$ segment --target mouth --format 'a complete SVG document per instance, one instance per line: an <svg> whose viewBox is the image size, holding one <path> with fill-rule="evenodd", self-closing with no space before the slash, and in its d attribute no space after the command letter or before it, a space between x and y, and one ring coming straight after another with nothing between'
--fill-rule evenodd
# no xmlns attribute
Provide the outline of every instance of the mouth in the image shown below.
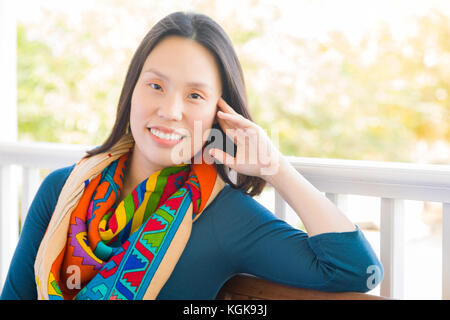
<svg viewBox="0 0 450 320"><path fill-rule="evenodd" d="M153 127L149 128L147 128L150 135L154 141L163 146L172 146L178 143L183 140L186 136L175 133L165 133Z"/></svg>

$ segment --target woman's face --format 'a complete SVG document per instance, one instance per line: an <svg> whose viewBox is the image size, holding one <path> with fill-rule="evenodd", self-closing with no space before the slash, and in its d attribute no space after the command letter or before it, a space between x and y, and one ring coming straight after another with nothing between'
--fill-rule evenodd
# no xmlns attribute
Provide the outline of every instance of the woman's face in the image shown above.
<svg viewBox="0 0 450 320"><path fill-rule="evenodd" d="M130 118L131 131L135 141L135 148L132 157L139 157L141 163L145 162L148 168L159 169L181 163L187 163L202 147L214 122L217 110L217 103L221 95L221 83L219 71L213 56L208 50L195 41L176 36L169 36L161 41L151 52L147 58L142 69L132 95Z"/></svg>

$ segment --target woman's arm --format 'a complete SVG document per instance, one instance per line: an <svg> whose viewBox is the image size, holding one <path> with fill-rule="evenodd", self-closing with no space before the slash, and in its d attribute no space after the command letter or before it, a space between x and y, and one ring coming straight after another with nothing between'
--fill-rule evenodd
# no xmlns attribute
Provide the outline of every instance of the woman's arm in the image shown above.
<svg viewBox="0 0 450 320"><path fill-rule="evenodd" d="M287 160L272 143L262 128L235 112L221 97L217 105L224 111L218 111L218 121L225 133L232 139L237 147L235 157L217 149L210 150L210 155L239 173L262 178L272 184L297 213L307 229L308 234L293 228L256 203L249 196L227 202L228 214L218 215L226 218L216 224L215 233L228 258L238 271L249 273L274 281L301 287L333 291L368 291L381 281L383 274L382 266L360 229L355 227L340 211L289 164Z"/></svg>
<svg viewBox="0 0 450 320"><path fill-rule="evenodd" d="M233 140L237 147L235 158L221 150L213 149L209 152L212 156L239 173L251 176L257 176L267 181L275 188L298 215L305 226L309 236L315 235L327 232L337 232L354 231L356 226L330 201L324 196L298 172L293 167L272 143L261 127L237 113L220 97L218 105L222 111L218 111L218 121L225 133Z"/></svg>
<svg viewBox="0 0 450 320"><path fill-rule="evenodd" d="M306 229L309 236L330 232L339 232L354 231L356 226L327 198L309 182L290 164L286 158L280 155L280 164L278 172L272 175L264 176L265 180L271 184L280 194L283 198L292 208L300 218Z"/></svg>
<svg viewBox="0 0 450 320"><path fill-rule="evenodd" d="M383 268L380 262L363 233L357 226L354 231L344 232L331 232L310 236L277 217L265 207L248 195L239 190L227 188L225 194L211 207L211 229L214 235L210 241L216 240L222 250L222 255L233 267L235 273L248 273L272 281L296 287L307 288L325 291L344 291L367 292L380 283L383 277Z"/></svg>

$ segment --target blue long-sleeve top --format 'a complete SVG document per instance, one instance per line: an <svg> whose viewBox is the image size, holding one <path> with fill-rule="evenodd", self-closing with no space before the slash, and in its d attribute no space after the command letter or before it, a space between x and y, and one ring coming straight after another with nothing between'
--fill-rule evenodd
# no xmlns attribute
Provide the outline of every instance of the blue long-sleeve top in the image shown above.
<svg viewBox="0 0 450 320"><path fill-rule="evenodd" d="M383 270L382 265L358 226L355 231L336 233L323 233L309 237L305 232L295 228L277 217L253 198L242 191L226 185L223 189L194 223L190 238L170 277L161 290L157 299L214 299L224 283L232 276L241 273L251 274L271 281L297 287L339 292L346 291L366 292L382 280ZM37 295L34 272L34 264L37 252L52 215L62 188L74 165L52 171L44 180L29 209L16 250L12 259L0 299L36 299ZM369 279L371 270L380 271L374 281Z"/></svg>

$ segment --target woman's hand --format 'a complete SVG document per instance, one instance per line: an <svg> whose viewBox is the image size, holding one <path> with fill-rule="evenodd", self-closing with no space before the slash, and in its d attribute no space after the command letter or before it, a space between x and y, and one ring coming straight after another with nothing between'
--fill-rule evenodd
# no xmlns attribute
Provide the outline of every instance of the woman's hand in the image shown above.
<svg viewBox="0 0 450 320"><path fill-rule="evenodd" d="M329 200L297 171L269 140L263 129L251 121L236 113L221 97L217 105L222 109L218 113L218 121L223 130L237 145L236 158L222 151L212 148L209 152L214 151L214 157L222 163L241 174L261 177L271 184L289 205L296 212L306 228L309 236L327 232L342 232L355 230L354 224Z"/></svg>
<svg viewBox="0 0 450 320"><path fill-rule="evenodd" d="M225 133L235 144L237 148L235 158L221 150L213 148L209 151L210 155L225 165L241 174L251 176L257 176L269 181L279 170L282 155L269 138L263 129L253 122L245 118L232 109L221 97L218 102L218 106L220 109L217 114L219 124Z"/></svg>

